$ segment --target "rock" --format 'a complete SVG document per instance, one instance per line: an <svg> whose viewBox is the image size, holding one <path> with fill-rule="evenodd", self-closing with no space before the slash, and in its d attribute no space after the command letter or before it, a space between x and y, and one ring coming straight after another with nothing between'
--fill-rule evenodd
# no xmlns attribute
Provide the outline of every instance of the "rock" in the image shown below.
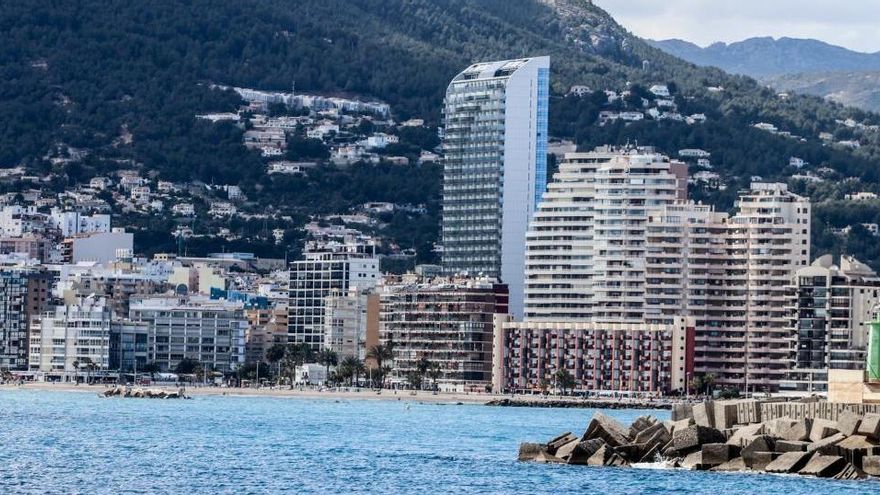
<svg viewBox="0 0 880 495"><path fill-rule="evenodd" d="M702 453L699 451L692 453L688 455L682 460L681 465L682 469L695 470L704 470L709 468L711 466L704 465L702 461Z"/></svg>
<svg viewBox="0 0 880 495"><path fill-rule="evenodd" d="M701 449L702 457L702 463L711 466L716 466L727 462L739 456L741 448L724 443L703 444Z"/></svg>
<svg viewBox="0 0 880 495"><path fill-rule="evenodd" d="M780 440L775 441L775 451L780 453L795 452L805 452L810 444L809 442L800 441Z"/></svg>
<svg viewBox="0 0 880 495"><path fill-rule="evenodd" d="M738 401L714 401L714 419L715 427L720 430L731 428L738 423Z"/></svg>
<svg viewBox="0 0 880 495"><path fill-rule="evenodd" d="M792 427L797 421L793 419L785 417L772 420L765 421L762 423L764 426L764 433L775 438L781 438L783 433Z"/></svg>
<svg viewBox="0 0 880 495"><path fill-rule="evenodd" d="M862 469L866 474L874 476L880 476L880 455L870 455L872 456L867 456L862 459Z"/></svg>
<svg viewBox="0 0 880 495"><path fill-rule="evenodd" d="M711 400L706 402L700 403L693 406L693 415L695 424L706 427L715 428L714 413L714 404Z"/></svg>
<svg viewBox="0 0 880 495"><path fill-rule="evenodd" d="M862 416L848 410L844 410L839 414L836 427L838 431L848 436L855 435L857 432L862 419Z"/></svg>
<svg viewBox="0 0 880 495"><path fill-rule="evenodd" d="M809 475L826 478L833 477L840 473L847 464L845 460L840 456L814 455L808 462L805 467L798 472L803 475Z"/></svg>
<svg viewBox="0 0 880 495"><path fill-rule="evenodd" d="M805 452L796 452L792 451L783 453L778 457L764 467L764 471L771 473L790 473L797 472L804 468L813 454Z"/></svg>
<svg viewBox="0 0 880 495"><path fill-rule="evenodd" d="M750 455L751 463L750 468L757 471L763 471L767 465L768 465L781 454L774 452L755 452ZM748 466L748 460L744 458Z"/></svg>
<svg viewBox="0 0 880 495"><path fill-rule="evenodd" d="M545 451L541 451L534 459L534 462L539 463L557 464L561 464L565 463L565 461Z"/></svg>
<svg viewBox="0 0 880 495"><path fill-rule="evenodd" d="M761 434L763 431L764 425L759 423L750 425L743 426L737 429L732 436L728 438L727 443L732 445L741 446L744 444L745 440Z"/></svg>
<svg viewBox="0 0 880 495"><path fill-rule="evenodd" d="M712 471L733 472L744 471L749 470L741 457L739 457L718 466L711 468Z"/></svg>
<svg viewBox="0 0 880 495"><path fill-rule="evenodd" d="M570 432L566 432L550 440L547 444L547 452L551 454L555 455L558 449L564 445L573 441L578 440L577 437Z"/></svg>
<svg viewBox="0 0 880 495"><path fill-rule="evenodd" d="M750 440L742 449L741 455L749 468L756 469L753 464L754 464L756 459L755 454L759 452L773 452L775 447L775 443L773 438L767 435L759 435Z"/></svg>
<svg viewBox="0 0 880 495"><path fill-rule="evenodd" d="M813 424L810 433L809 441L818 442L823 439L838 433L836 422L818 418L813 420Z"/></svg>
<svg viewBox="0 0 880 495"><path fill-rule="evenodd" d="M518 461L532 461L542 452L546 451L546 445L537 443L521 443L519 447L518 457Z"/></svg>
<svg viewBox="0 0 880 495"><path fill-rule="evenodd" d="M716 429L698 425L693 425L681 430L676 430L673 434L673 446L679 453L684 454L690 453L699 450L701 445L708 443L723 443L725 440L724 435Z"/></svg>
<svg viewBox="0 0 880 495"><path fill-rule="evenodd" d="M839 432L829 437L823 439L817 442L814 442L808 445L807 450L809 452L814 452L826 455L836 455L837 451L836 445L847 437Z"/></svg>
<svg viewBox="0 0 880 495"><path fill-rule="evenodd" d="M862 435L875 440L880 440L880 414L868 413L863 416L857 431L858 435Z"/></svg>
<svg viewBox="0 0 880 495"><path fill-rule="evenodd" d="M806 441L810 439L810 435L813 423L811 418L807 418L799 420L786 430L780 433L779 437L784 440L797 441Z"/></svg>
<svg viewBox="0 0 880 495"><path fill-rule="evenodd" d="M835 445L839 454L848 462L858 468L863 467L863 458L869 456L880 455L880 446L878 446L876 441L870 440L866 437L861 435L853 435L842 440Z"/></svg>

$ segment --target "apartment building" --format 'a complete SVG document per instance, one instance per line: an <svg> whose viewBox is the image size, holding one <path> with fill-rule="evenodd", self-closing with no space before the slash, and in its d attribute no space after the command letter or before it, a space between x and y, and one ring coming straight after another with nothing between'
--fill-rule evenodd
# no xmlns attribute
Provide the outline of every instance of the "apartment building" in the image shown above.
<svg viewBox="0 0 880 495"><path fill-rule="evenodd" d="M349 289L347 293L335 291L325 299L324 338L323 347L336 353L340 360L346 357L354 357L364 361L367 352L366 339L368 323L369 299L378 295L371 294L371 289L360 289L355 287Z"/></svg>
<svg viewBox="0 0 880 495"><path fill-rule="evenodd" d="M442 216L442 260L445 273L451 275L465 272L470 275L497 278L510 287L512 314L522 316L524 242L529 219L536 209L546 186L547 131L549 104L549 56L473 64L454 77L448 86L444 102L444 170Z"/></svg>
<svg viewBox="0 0 880 495"><path fill-rule="evenodd" d="M440 390L473 391L484 391L491 385L494 315L508 313L508 294L506 286L488 278L468 278L460 277L427 279L408 274L397 281L388 282L379 287L379 338L382 343L393 342L393 364L392 383L407 384L409 374L417 370L422 359L440 366L440 374L437 383Z"/></svg>
<svg viewBox="0 0 880 495"><path fill-rule="evenodd" d="M2 267L0 271L0 370L26 370L28 366L29 348L29 323L32 316L38 315L48 310L51 297L50 291L52 282L52 276L43 269L32 267Z"/></svg>
<svg viewBox="0 0 880 495"><path fill-rule="evenodd" d="M304 259L291 263L288 290L288 321L289 341L295 343L306 343L316 350L323 348L325 341L325 302L327 297L336 294L345 294L352 288L367 289L375 286L380 279L379 260L376 255L374 246L358 242L329 242L321 245L309 244L304 255Z"/></svg>
<svg viewBox="0 0 880 495"><path fill-rule="evenodd" d="M130 307L130 321L149 324L148 360L156 363L162 371L173 371L179 362L185 358L198 361L205 369L223 372L236 370L245 360L245 335L248 325L243 303L197 297L173 296L159 296L134 299Z"/></svg>
<svg viewBox="0 0 880 495"><path fill-rule="evenodd" d="M789 333L793 340L792 364L780 386L780 392L802 395L813 394L824 394L828 392L828 373L830 369L859 370L864 368L871 321L877 304L880 300L880 277L869 267L850 256L841 256L839 263L835 265L832 255L825 255L815 260L810 266L799 269L791 280L788 303Z"/></svg>

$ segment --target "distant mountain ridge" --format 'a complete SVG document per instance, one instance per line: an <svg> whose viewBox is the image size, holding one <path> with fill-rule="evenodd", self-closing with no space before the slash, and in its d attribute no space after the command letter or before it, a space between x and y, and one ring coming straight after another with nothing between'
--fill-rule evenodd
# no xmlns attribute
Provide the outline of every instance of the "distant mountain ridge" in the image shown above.
<svg viewBox="0 0 880 495"><path fill-rule="evenodd" d="M669 53L698 65L718 67L730 73L747 75L759 78L797 73L880 70L880 53L862 53L814 39L756 37L733 43L714 43L704 48L692 43L678 39L660 40L662 41L649 40L648 43Z"/></svg>

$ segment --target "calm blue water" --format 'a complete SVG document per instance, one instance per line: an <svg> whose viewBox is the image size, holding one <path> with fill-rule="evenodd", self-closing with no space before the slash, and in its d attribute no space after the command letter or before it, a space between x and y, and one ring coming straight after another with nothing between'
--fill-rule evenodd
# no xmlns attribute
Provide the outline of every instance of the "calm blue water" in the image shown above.
<svg viewBox="0 0 880 495"><path fill-rule="evenodd" d="M839 482L779 476L536 465L515 462L519 441L544 441L565 430L583 431L593 411L412 404L408 411L403 402L216 397L179 401L100 399L93 394L22 391L0 391L0 494L32 494L79 493L87 494L158 493L213 494L218 493L553 493L639 494L684 492L721 494L880 493L880 482ZM643 411L610 411L612 415L628 422Z"/></svg>

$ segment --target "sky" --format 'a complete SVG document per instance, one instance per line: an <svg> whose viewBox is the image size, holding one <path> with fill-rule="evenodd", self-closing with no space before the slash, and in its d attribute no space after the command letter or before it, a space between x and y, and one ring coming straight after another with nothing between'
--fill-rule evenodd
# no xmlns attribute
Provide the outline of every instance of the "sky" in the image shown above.
<svg viewBox="0 0 880 495"><path fill-rule="evenodd" d="M679 38L704 46L717 41L731 42L759 36L811 38L863 52L880 52L880 0L592 0L595 4L606 10L623 26L640 37L655 39Z"/></svg>

